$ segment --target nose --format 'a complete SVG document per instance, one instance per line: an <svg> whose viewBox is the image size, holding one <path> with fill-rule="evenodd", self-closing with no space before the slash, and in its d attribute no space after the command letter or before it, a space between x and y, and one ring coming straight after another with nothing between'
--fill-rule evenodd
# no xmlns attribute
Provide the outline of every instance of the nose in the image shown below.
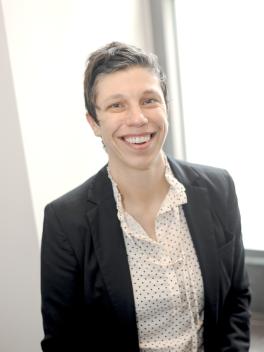
<svg viewBox="0 0 264 352"><path fill-rule="evenodd" d="M136 105L137 106L131 106L128 112L127 116L127 120L126 122L128 126L133 126L140 127L148 123L148 119L147 118L142 111L140 106Z"/></svg>

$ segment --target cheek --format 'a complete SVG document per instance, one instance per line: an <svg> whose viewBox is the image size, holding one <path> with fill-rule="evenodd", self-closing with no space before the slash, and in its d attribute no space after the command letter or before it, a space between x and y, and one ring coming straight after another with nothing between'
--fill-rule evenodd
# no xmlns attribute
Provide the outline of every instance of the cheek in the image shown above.
<svg viewBox="0 0 264 352"><path fill-rule="evenodd" d="M160 124L164 129L166 132L168 129L168 119L167 115L161 115L159 120Z"/></svg>
<svg viewBox="0 0 264 352"><path fill-rule="evenodd" d="M110 122L104 123L104 124L101 129L101 133L102 138L106 140L110 140L115 137L119 129L119 124L116 122L112 121L110 124Z"/></svg>
<svg viewBox="0 0 264 352"><path fill-rule="evenodd" d="M169 124L168 119L166 116L163 120L162 124L162 128L164 132L164 137L165 139L168 133Z"/></svg>

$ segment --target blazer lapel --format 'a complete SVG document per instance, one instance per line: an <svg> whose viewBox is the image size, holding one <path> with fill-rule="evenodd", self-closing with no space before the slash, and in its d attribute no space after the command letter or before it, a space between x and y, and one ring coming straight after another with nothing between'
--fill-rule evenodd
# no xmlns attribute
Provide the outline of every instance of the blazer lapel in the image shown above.
<svg viewBox="0 0 264 352"><path fill-rule="evenodd" d="M215 324L217 317L217 313L219 277L219 269L217 247L215 239L215 225L214 227L211 211L211 206L207 189L201 186L199 182L200 176L193 170L188 167L188 174L184 172L184 168L178 164L169 159L172 170L179 181L185 186L187 198L187 204L183 206L184 211L189 228L197 255L200 266L203 279L205 303L205 325Z"/></svg>
<svg viewBox="0 0 264 352"><path fill-rule="evenodd" d="M111 182L108 178L106 169L103 169L97 179L89 196L89 200L93 199L96 204L87 214L92 228L91 229L95 250L103 277L111 300L117 316L120 323L122 340L126 341L129 347L128 351L138 351L138 340L133 291L126 250L123 235L117 215L116 205L113 194Z"/></svg>
<svg viewBox="0 0 264 352"><path fill-rule="evenodd" d="M184 210L186 218L196 251L202 274L204 286L205 310L205 316L209 323L215 323L217 315L218 290L219 281L218 256L214 233L215 229L214 228L210 211L210 206L206 189L191 186L187 186L186 190L188 202L184 207Z"/></svg>

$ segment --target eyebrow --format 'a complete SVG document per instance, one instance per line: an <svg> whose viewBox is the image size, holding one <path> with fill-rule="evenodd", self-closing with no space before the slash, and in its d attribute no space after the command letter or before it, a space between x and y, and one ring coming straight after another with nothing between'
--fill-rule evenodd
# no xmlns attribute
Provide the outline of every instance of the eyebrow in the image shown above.
<svg viewBox="0 0 264 352"><path fill-rule="evenodd" d="M127 97L123 94L120 93L112 95L105 99L105 102L107 102L114 99L118 99L122 98L120 99ZM144 91L143 90L142 95L147 94L154 94L159 95L161 94L157 91L159 90L150 89L148 89Z"/></svg>
<svg viewBox="0 0 264 352"><path fill-rule="evenodd" d="M113 95L112 95L105 99L105 102L107 102L111 100L116 99L124 98L126 96L122 94L115 94Z"/></svg>
<svg viewBox="0 0 264 352"><path fill-rule="evenodd" d="M157 90L151 89L147 89L149 90L146 90L142 93L145 94L155 94L160 95L160 92Z"/></svg>

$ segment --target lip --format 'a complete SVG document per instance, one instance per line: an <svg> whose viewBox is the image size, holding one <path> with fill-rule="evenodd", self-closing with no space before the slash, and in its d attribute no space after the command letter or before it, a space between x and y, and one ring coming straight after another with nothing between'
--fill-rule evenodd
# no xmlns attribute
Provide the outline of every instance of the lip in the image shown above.
<svg viewBox="0 0 264 352"><path fill-rule="evenodd" d="M130 149L137 150L142 150L148 148L151 143L156 135L156 132L147 132L149 133L132 134L128 134L121 137L120 138L121 141L125 143ZM125 139L132 138L143 137L146 136L150 136L150 139L147 141L143 143L137 143L139 144L129 142Z"/></svg>

